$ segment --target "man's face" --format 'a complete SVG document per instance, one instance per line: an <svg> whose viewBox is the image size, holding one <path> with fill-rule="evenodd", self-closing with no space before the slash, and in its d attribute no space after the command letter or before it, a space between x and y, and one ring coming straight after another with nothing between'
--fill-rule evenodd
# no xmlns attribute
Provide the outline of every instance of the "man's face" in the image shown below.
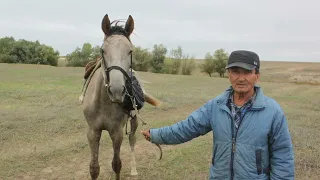
<svg viewBox="0 0 320 180"><path fill-rule="evenodd" d="M253 90L255 84L256 84L260 77L260 73L256 74L256 70L248 70L238 67L230 67L228 71L229 79L235 92L238 93L247 93Z"/></svg>

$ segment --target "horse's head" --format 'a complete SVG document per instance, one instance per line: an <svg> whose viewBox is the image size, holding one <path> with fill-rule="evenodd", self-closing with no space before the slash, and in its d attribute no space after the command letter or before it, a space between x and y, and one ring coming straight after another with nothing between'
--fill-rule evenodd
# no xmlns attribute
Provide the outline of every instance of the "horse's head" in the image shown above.
<svg viewBox="0 0 320 180"><path fill-rule="evenodd" d="M106 84L108 84L107 88L107 92L112 102L122 103L124 99L126 92L126 88L125 83L127 78L129 78L128 73L131 66L132 60L133 45L132 45L130 40L130 36L133 31L134 27L134 21L130 14L128 18L124 27L116 25L112 27L108 15L105 15L102 21L102 29L105 35L104 41L101 50L101 54L103 58L102 64L104 68L105 76L104 76Z"/></svg>

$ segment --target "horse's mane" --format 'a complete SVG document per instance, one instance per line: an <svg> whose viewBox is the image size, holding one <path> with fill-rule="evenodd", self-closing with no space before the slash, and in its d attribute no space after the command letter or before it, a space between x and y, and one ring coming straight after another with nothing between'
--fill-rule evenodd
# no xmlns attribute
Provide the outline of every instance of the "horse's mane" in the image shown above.
<svg viewBox="0 0 320 180"><path fill-rule="evenodd" d="M111 22L111 28L110 32L108 36L115 35L123 35L129 39L129 41L131 41L129 35L127 34L123 25L118 25L119 22L126 22L122 20L115 20ZM116 25L113 25L114 24Z"/></svg>

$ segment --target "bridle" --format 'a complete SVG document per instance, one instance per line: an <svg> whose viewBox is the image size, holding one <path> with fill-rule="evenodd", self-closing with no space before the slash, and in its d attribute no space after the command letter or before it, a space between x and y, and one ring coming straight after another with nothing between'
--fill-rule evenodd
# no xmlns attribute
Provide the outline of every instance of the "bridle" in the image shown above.
<svg viewBox="0 0 320 180"><path fill-rule="evenodd" d="M100 51L102 59L102 63L106 77L107 82L105 82L105 86L107 86L110 81L110 75L109 75L111 70L118 70L122 72L122 73L126 78L125 88L128 88L126 87L128 83L129 80L132 87L132 80L133 82L132 75L133 77L132 71L132 67L133 61L132 52L129 54L131 55L130 59L131 79L130 77L126 71L122 68L118 66L115 66L107 67L106 62L104 56L104 51L102 47L103 47L103 44L100 48ZM126 32L120 31L114 31L113 33L107 34L109 35L105 37L104 41L106 41L108 37L109 37L113 34L121 35L126 37L131 44L131 41L129 37ZM115 26L116 28L117 26L117 25L120 21L121 20L116 20L111 23L111 24L116 23Z"/></svg>
<svg viewBox="0 0 320 180"><path fill-rule="evenodd" d="M126 80L132 81L132 77L133 76L130 77L126 71L122 68L119 66L113 66L107 67L105 59L103 55L104 52L102 48L100 48L102 60L102 63L107 80L106 85L110 82L110 75L109 75L111 70L118 70L122 72L122 73L126 78ZM131 75L132 75L132 53L131 52L130 59L131 62L130 63Z"/></svg>
<svg viewBox="0 0 320 180"><path fill-rule="evenodd" d="M104 69L104 72L106 76L105 84L106 88L109 84L110 80L110 71L113 70L119 70L125 77L126 78L125 83L125 87L126 95L128 95L133 101L134 94L130 95L128 91L127 92L127 87L130 86L132 87L129 89L132 89L133 83L133 74L132 70L133 58L132 53L130 53L130 67L129 67L131 70L131 78L128 74L122 67L118 66L113 66L107 67L106 62L104 56L104 51L102 47L103 47L103 44L100 48L101 58L102 56L102 62L101 62ZM129 41L130 42L131 42L129 38L123 34L120 34L126 37Z"/></svg>

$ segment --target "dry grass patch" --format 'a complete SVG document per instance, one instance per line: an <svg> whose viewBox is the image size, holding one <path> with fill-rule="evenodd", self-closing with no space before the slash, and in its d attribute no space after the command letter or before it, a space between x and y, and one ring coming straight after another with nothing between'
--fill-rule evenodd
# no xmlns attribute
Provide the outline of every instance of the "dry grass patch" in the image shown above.
<svg viewBox="0 0 320 180"><path fill-rule="evenodd" d="M82 83L83 68L54 67L33 65L16 65L0 64L0 179L89 179L88 167L89 163L89 149L85 134L86 124L80 107L77 101L81 91ZM320 130L319 122L320 112L320 85L296 84L284 81L280 83L262 81L260 84L267 95L276 99L282 106L288 118L288 123L293 137L296 163L296 179L319 179L320 174L318 170L320 165L320 141L317 137ZM141 72L139 76L151 83L145 84L147 91L165 103L158 109L147 104L141 112L142 117L147 121L149 127L159 127L169 125L185 118L193 111L212 98L219 94L228 87L229 83L225 78L212 78L205 76L188 76L157 74ZM136 157L137 161L138 179L207 179L212 150L212 133L184 144L173 146L163 146L164 154L162 161L157 161L159 154L157 147L147 142L139 134L137 138ZM100 160L101 170L100 180L113 177L111 166L111 142L106 132L104 132L101 139L101 156ZM127 137L125 135L121 152L123 161L122 178L127 179L134 179L130 175L130 154ZM272 68L271 74L284 73ZM139 125L138 132L144 128ZM299 69L300 73L308 70ZM277 64L269 64L271 68ZM264 74L268 77L267 70Z"/></svg>

